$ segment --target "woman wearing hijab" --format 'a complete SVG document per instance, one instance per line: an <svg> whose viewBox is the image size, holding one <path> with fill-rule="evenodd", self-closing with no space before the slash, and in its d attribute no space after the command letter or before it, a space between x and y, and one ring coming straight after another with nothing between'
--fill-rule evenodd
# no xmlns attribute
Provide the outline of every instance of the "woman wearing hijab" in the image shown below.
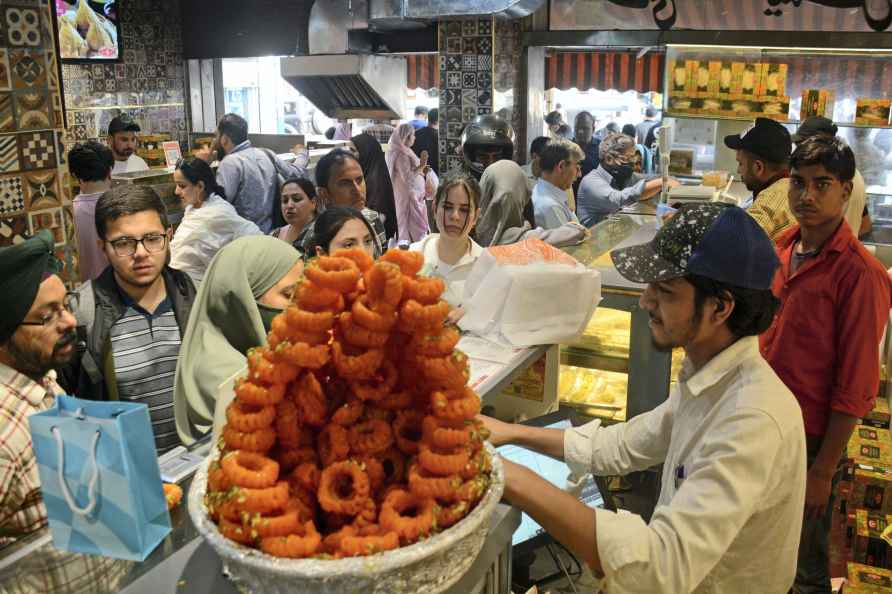
<svg viewBox="0 0 892 594"><path fill-rule="evenodd" d="M476 225L474 240L483 247L515 243L524 239L537 238L557 247L577 244L587 238L587 230L580 225L572 222L550 230L535 228L524 218L524 209L530 201L530 197L525 174L519 165L510 160L500 160L487 167L481 179L480 215Z"/></svg>
<svg viewBox="0 0 892 594"><path fill-rule="evenodd" d="M358 153L357 157L365 177L366 185L366 206L384 216L385 233L388 240L397 235L397 216L394 198L394 191L384 153L378 140L370 134L362 133L352 138L352 142Z"/></svg>
<svg viewBox="0 0 892 594"><path fill-rule="evenodd" d="M419 240L429 232L427 209L425 199L430 190L425 180L429 169L427 163L427 152L423 153L420 160L411 149L414 142L415 130L411 124L407 123L397 127L389 140L386 161L392 182L397 215L398 241L399 245L407 245Z"/></svg>
<svg viewBox="0 0 892 594"><path fill-rule="evenodd" d="M299 253L289 244L270 236L251 236L236 240L220 250L208 268L204 282L198 292L182 342L175 380L174 408L177 430L183 443L191 444L209 431L213 422L218 388L246 365L246 354L250 348L266 345L266 336L274 316L288 306L294 286L302 277L303 267Z"/></svg>

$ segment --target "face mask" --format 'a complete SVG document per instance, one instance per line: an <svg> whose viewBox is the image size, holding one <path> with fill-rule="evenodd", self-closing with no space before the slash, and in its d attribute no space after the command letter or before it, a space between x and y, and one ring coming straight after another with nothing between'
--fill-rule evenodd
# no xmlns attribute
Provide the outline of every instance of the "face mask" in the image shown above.
<svg viewBox="0 0 892 594"><path fill-rule="evenodd" d="M265 331L270 332L272 321L275 316L283 312L283 309L276 308L257 302L256 304L260 313Z"/></svg>
<svg viewBox="0 0 892 594"><path fill-rule="evenodd" d="M633 175L633 168L630 164L614 165L605 165L604 168L613 178L617 183L621 184L628 180Z"/></svg>

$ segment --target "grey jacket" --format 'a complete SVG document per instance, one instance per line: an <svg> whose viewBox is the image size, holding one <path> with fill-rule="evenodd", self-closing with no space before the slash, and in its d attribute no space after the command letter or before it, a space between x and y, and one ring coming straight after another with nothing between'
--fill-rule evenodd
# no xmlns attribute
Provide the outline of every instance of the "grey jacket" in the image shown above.
<svg viewBox="0 0 892 594"><path fill-rule="evenodd" d="M246 140L220 161L217 172L217 181L225 190L226 198L235 208L239 215L255 223L265 233L270 233L273 223L273 212L276 207L279 185L282 179L289 177L307 177L307 169L280 160L271 151L253 147L250 141Z"/></svg>
<svg viewBox="0 0 892 594"><path fill-rule="evenodd" d="M648 178L636 173L623 185L614 182L613 177L600 165L582 179L577 196L577 215L582 225L589 228L596 224L621 208L638 200L643 193L645 184Z"/></svg>

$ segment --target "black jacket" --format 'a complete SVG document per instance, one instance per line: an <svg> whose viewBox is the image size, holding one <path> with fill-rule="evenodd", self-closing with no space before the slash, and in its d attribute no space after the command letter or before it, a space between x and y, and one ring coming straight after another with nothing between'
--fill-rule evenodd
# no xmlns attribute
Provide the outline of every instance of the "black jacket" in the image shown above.
<svg viewBox="0 0 892 594"><path fill-rule="evenodd" d="M85 282L77 291L80 297L76 314L78 339L76 354L70 363L58 371L60 384L70 394L83 399L98 400L114 399L107 386L105 375L106 366L110 363L110 330L126 311L126 307L121 298L114 276L113 270L109 265L96 280ZM188 274L165 266L162 274L181 336L184 334L196 293L196 289Z"/></svg>
<svg viewBox="0 0 892 594"><path fill-rule="evenodd" d="M434 171L439 177L439 151L438 130L429 126L415 131L415 142L411 148L420 159L422 150L427 150L429 154L429 164Z"/></svg>

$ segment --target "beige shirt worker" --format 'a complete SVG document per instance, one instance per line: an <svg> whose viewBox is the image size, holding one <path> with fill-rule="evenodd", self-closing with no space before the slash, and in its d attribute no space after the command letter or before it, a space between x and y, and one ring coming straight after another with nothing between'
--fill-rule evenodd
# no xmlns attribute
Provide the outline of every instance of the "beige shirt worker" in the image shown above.
<svg viewBox="0 0 892 594"><path fill-rule="evenodd" d="M860 172L856 169L853 181L853 187L845 212L845 218L857 239L860 233L863 212L866 204L866 192L864 179Z"/></svg>
<svg viewBox="0 0 892 594"><path fill-rule="evenodd" d="M453 308L461 306L462 302L465 282L474 264L485 249L469 238L470 245L467 253L455 264L451 266L441 261L438 253L437 244L440 234L433 232L420 241L412 244L409 249L423 253L425 263L424 270L426 274L441 278L446 285L442 298L448 302Z"/></svg>
<svg viewBox="0 0 892 594"><path fill-rule="evenodd" d="M687 359L666 403L623 424L602 428L598 421L564 432L565 459L574 472L607 475L624 474L664 463L661 494L649 525L636 515L620 514L601 509L596 511L597 546L605 576L605 591L611 593L732 594L758 592L786 593L794 581L803 511L806 480L805 438L801 411L795 399L759 353L757 337L746 337L738 341L695 372Z"/></svg>
<svg viewBox="0 0 892 594"><path fill-rule="evenodd" d="M759 192L754 201L747 211L763 229L772 241L776 240L779 235L798 223L790 210L788 200L789 185L790 179L785 177L776 181L768 187Z"/></svg>

